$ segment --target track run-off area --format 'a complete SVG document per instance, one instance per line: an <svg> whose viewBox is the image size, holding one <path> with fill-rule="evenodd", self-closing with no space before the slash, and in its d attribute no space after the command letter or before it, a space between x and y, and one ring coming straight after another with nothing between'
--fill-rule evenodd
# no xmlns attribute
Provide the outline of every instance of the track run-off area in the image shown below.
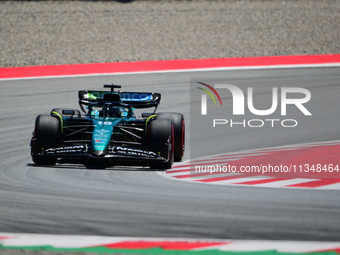
<svg viewBox="0 0 340 255"><path fill-rule="evenodd" d="M1 147L0 190L0 244L6 248L30 246L39 247L49 245L55 248L83 248L94 246L92 237L107 248L126 250L131 248L131 243L140 251L144 249L161 248L160 253L168 250L169 243L181 243L183 246L171 246L170 250L189 250L202 251L208 247L220 252L239 251L317 252L340 251L340 204L339 187L340 179L334 174L329 178L312 175L273 176L269 175L251 176L229 173L208 173L209 177L191 172L188 163L207 163L254 165L264 162L268 164L280 161L299 166L312 158L312 162L319 163L336 160L339 154L340 114L340 55L309 56L198 60L187 60L35 67L0 68L0 91L2 98L0 118ZM183 162L178 163L170 170L151 171L146 167L124 167L118 166L102 169L60 162L54 167L37 166L31 161L29 144L34 125L35 117L39 114L48 114L52 108L61 107L78 109L78 90L99 89L107 83L121 84L124 91L139 91L158 92L162 94L162 100L157 112L182 112L186 121L186 153ZM291 117L300 120L297 128L260 128L252 130L240 127L229 129L227 143L221 142L221 134L227 132L221 128L207 137L195 142L195 149L190 142L196 131L190 116L190 83L191 79L224 80L237 85L243 90L250 86L254 88L254 97L270 97L270 87L292 86L305 88L311 92L312 98L307 107L313 115L309 118L302 118L297 113ZM223 104L233 100L231 96L223 96ZM190 158L191 152L200 148L196 158ZM68 237L69 242L58 242L53 240L64 240ZM116 246L103 244L121 243ZM295 155L294 162L288 160Z"/></svg>

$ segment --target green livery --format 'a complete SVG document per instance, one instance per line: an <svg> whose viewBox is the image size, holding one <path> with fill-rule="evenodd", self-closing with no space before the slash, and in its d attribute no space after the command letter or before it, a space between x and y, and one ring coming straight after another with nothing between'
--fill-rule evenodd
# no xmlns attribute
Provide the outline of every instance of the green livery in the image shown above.
<svg viewBox="0 0 340 255"><path fill-rule="evenodd" d="M121 88L121 86L112 84L103 86L111 91L79 91L78 95L79 103L82 112L78 110L57 108L53 109L49 115L41 115L37 116L31 142L31 153L33 161L40 165L55 165L60 158L66 161L84 164L91 163L108 166L117 165L136 165L149 166L153 169L167 169L172 167L173 162L182 160L184 154L185 136L184 116L179 113L155 113L161 98L160 93L138 92L115 92L114 88ZM138 117L134 113L135 108L154 108L153 112L145 113Z"/></svg>

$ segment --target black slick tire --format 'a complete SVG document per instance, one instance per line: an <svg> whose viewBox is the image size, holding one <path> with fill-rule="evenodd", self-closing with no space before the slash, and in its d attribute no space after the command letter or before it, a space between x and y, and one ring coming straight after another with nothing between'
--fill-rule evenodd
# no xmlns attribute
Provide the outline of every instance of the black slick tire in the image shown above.
<svg viewBox="0 0 340 255"><path fill-rule="evenodd" d="M174 126L174 161L177 162L181 161L183 159L185 148L185 126L184 117L182 114L178 113L158 113L157 115L157 119L170 119L172 122Z"/></svg>
<svg viewBox="0 0 340 255"><path fill-rule="evenodd" d="M40 115L36 117L35 128L31 148L32 159L35 164L40 165L55 165L57 161L57 157L48 157L36 155L49 148L54 148L58 146L60 138L60 121L56 118L49 115Z"/></svg>
<svg viewBox="0 0 340 255"><path fill-rule="evenodd" d="M156 153L164 158L169 158L168 162L163 162L149 161L149 165L151 169L169 169L172 167L174 159L173 139L174 129L172 122L168 119L156 119L151 121L148 127L148 138L149 150ZM168 139L171 143L171 147L170 156L169 154Z"/></svg>

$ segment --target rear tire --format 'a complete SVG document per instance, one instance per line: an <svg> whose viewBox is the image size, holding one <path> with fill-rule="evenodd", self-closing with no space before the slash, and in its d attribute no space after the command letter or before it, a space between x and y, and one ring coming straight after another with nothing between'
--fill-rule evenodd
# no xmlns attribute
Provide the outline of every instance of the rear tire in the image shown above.
<svg viewBox="0 0 340 255"><path fill-rule="evenodd" d="M47 157L39 155L35 155L49 148L54 148L58 147L60 138L60 121L56 118L49 115L39 115L36 119L35 128L31 148L31 153L33 162L38 165L55 165L57 161L57 157Z"/></svg>
<svg viewBox="0 0 340 255"><path fill-rule="evenodd" d="M148 140L149 150L156 153L165 158L169 158L168 157L169 152L167 143L170 137L171 149L169 159L167 162L161 162L149 161L149 165L151 169L169 169L172 167L174 159L174 145L173 147L174 141L174 128L172 122L168 119L157 119L151 121L149 125Z"/></svg>
<svg viewBox="0 0 340 255"><path fill-rule="evenodd" d="M158 113L157 116L158 119L162 118L171 120L174 126L174 161L177 162L181 161L183 159L185 148L185 126L184 117L182 114L178 113Z"/></svg>

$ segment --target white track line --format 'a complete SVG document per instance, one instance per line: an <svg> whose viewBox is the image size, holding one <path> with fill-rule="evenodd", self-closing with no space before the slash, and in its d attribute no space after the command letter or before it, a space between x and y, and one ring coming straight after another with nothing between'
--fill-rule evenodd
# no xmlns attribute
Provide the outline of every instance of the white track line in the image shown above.
<svg viewBox="0 0 340 255"><path fill-rule="evenodd" d="M248 240L243 241L238 242L217 247L218 250L222 251L245 252L267 251L271 251L293 253L305 253L336 249L336 248L340 248L340 244L332 242L321 242L315 241L311 242L305 241L264 241L260 240L256 241Z"/></svg>
<svg viewBox="0 0 340 255"><path fill-rule="evenodd" d="M297 184L311 182L319 179L311 179L297 178L293 178L295 179L284 180L280 180L268 183L259 184L255 184L251 186L262 187L272 187L270 188L279 187L285 187L285 186Z"/></svg>
<svg viewBox="0 0 340 255"><path fill-rule="evenodd" d="M218 185L233 184L241 184L245 182L261 180L270 180L274 179L274 177L264 176L256 176L254 177L249 177L239 178L227 180L214 181L213 183ZM207 179L206 177L205 179ZM210 177L209 179L211 179Z"/></svg>
<svg viewBox="0 0 340 255"><path fill-rule="evenodd" d="M314 189L319 189L334 190L340 190L340 182L338 183L337 183L321 186Z"/></svg>

